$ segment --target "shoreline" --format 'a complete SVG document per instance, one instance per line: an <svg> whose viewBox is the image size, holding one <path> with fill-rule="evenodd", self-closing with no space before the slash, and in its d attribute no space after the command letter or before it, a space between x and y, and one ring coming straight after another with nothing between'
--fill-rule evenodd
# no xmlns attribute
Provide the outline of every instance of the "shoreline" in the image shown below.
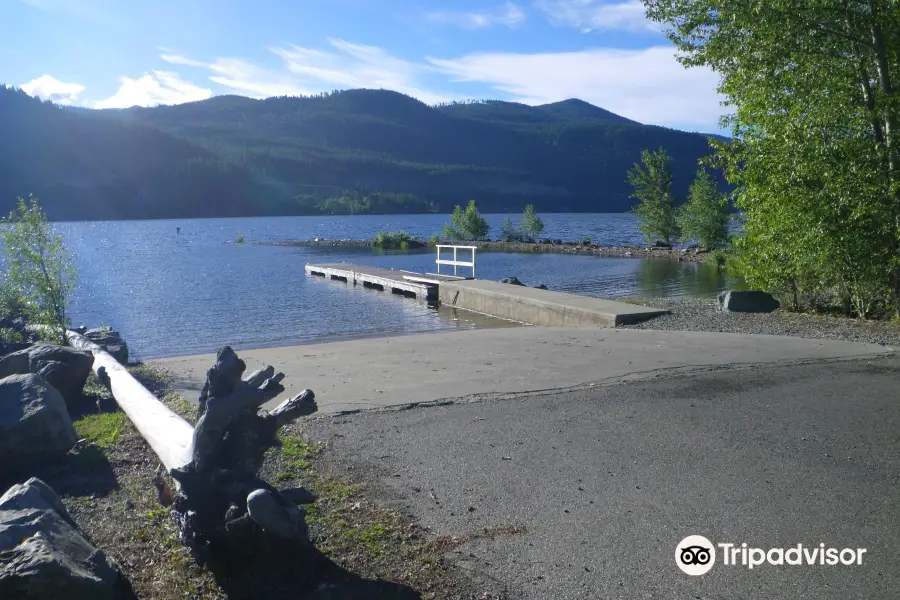
<svg viewBox="0 0 900 600"><path fill-rule="evenodd" d="M723 313L715 311L715 298L684 297L654 298L611 297L602 299L643 305L669 310L670 314L664 315L636 324L618 326L607 330L624 329L647 329L659 331L682 331L770 335L811 340L839 340L860 343L873 343L900 351L900 324L881 321L861 321L845 316L797 313L779 309L771 313ZM386 331L375 333L358 333L336 336L326 336L307 342L286 344L281 341L263 344L231 345L238 352L250 352L305 348L310 351L320 347L343 343L377 340L399 340L403 338L458 333L488 329L532 328L535 326L481 314L486 320L498 322L480 326L416 331ZM191 352L145 356L141 355L140 359L149 363L215 354L215 349L205 352ZM476 313L464 311L468 317Z"/></svg>
<svg viewBox="0 0 900 600"><path fill-rule="evenodd" d="M564 242L557 240L549 243L545 241L532 243L522 242L487 241L457 242L466 245L474 245L482 252L527 253L549 253L596 256L612 258L646 258L671 260L681 262L707 263L714 261L712 253L694 248L668 248L645 246L605 246L594 244L587 245L577 242ZM259 245L294 247L321 247L351 249L381 249L369 240L334 240L318 239L271 242L255 242ZM431 249L435 244L421 241L407 249L413 251ZM396 249L384 249L388 251L403 251Z"/></svg>

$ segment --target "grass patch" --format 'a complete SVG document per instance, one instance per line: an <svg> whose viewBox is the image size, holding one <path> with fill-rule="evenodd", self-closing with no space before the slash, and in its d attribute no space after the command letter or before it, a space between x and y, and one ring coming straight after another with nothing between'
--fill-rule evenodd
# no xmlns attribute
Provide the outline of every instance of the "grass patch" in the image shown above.
<svg viewBox="0 0 900 600"><path fill-rule="evenodd" d="M161 371L143 362L128 366L127 368L130 374L150 391L155 395L159 396L169 391L168 387L169 379L167 375Z"/></svg>
<svg viewBox="0 0 900 600"><path fill-rule="evenodd" d="M89 374L82 391L82 396L91 396L101 398L112 398L111 394L107 388L100 383L92 370Z"/></svg>
<svg viewBox="0 0 900 600"><path fill-rule="evenodd" d="M117 412L88 415L73 423L79 437L85 439L102 448L107 448L113 446L119 442L122 428L127 420L123 412Z"/></svg>
<svg viewBox="0 0 900 600"><path fill-rule="evenodd" d="M186 400L177 392L173 391L169 391L160 398L160 399L167 407L193 425L197 415L198 406Z"/></svg>
<svg viewBox="0 0 900 600"><path fill-rule="evenodd" d="M86 416L75 423L76 431L96 444L82 449L74 459L79 481L105 466L114 473L115 488L108 490L80 489L72 494L62 485L54 485L74 520L96 546L116 559L140 598L150 600L168 600L172 598L195 598L199 600L220 600L226 596L208 569L197 564L187 548L181 546L169 509L159 505L156 489L150 482L160 461L122 412Z"/></svg>

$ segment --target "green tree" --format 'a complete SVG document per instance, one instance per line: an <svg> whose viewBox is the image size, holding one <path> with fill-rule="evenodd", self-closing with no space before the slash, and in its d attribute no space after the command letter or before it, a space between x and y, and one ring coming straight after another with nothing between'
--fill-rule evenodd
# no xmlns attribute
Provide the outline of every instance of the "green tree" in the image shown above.
<svg viewBox="0 0 900 600"><path fill-rule="evenodd" d="M450 240L483 240L487 239L490 227L486 220L482 217L478 211L474 200L470 200L464 211L460 205L456 205L451 216L451 223L445 226L443 234L444 238Z"/></svg>
<svg viewBox="0 0 900 600"><path fill-rule="evenodd" d="M544 229L544 224L542 220L536 213L533 205L527 204L524 210L523 218L519 225L519 230L527 240L533 243Z"/></svg>
<svg viewBox="0 0 900 600"><path fill-rule="evenodd" d="M18 291L24 301L24 313L32 323L51 326L55 332L53 336L60 344L65 342L65 329L68 325L67 304L75 285L76 273L61 237L53 233L45 216L41 210L37 198L30 196L27 202L18 197L18 208L5 219L0 220L0 234L8 284Z"/></svg>
<svg viewBox="0 0 900 600"><path fill-rule="evenodd" d="M676 219L680 229L682 240L696 240L703 248L714 250L724 247L728 240L729 217L727 196L719 191L716 183L705 168L701 167L697 172L696 177L689 190L689 201L679 208L676 215Z"/></svg>
<svg viewBox="0 0 900 600"><path fill-rule="evenodd" d="M642 165L635 164L628 172L627 181L634 188L630 197L640 201L633 211L640 220L639 230L643 233L647 242L651 243L656 239L670 245L679 235L673 196L671 191L672 181L671 158L664 149L660 148L656 151L642 150Z"/></svg>
<svg viewBox="0 0 900 600"><path fill-rule="evenodd" d="M522 241L521 234L519 230L509 217L506 217L501 227L501 239L505 242L517 242Z"/></svg>
<svg viewBox="0 0 900 600"><path fill-rule="evenodd" d="M821 0L799 4L789 0L746 2L742 0L645 0L649 17L666 25L685 65L710 67L720 75L720 92L733 111L722 123L732 131L732 142L715 144L729 181L736 186L735 205L742 211L744 235L735 242L748 284L775 292L797 306L813 307L823 297L850 305L859 316L874 315L890 305L900 312L900 128L900 99L895 85L900 79L900 22L896 0Z"/></svg>

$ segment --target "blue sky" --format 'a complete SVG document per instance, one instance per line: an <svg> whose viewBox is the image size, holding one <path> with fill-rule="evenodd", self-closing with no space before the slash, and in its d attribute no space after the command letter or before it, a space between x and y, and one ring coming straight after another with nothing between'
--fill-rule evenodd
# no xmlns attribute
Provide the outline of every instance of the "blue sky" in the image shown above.
<svg viewBox="0 0 900 600"><path fill-rule="evenodd" d="M673 49L656 25L646 20L638 0L523 0L518 2L455 0L0 0L0 83L22 87L30 94L61 103L100 108L182 103L225 93L249 96L298 95L356 87L388 88L412 95L428 103L470 99L501 99L537 104L577 97L637 121L696 131L716 132L722 111L716 91L717 75L705 69L685 69L675 61Z"/></svg>

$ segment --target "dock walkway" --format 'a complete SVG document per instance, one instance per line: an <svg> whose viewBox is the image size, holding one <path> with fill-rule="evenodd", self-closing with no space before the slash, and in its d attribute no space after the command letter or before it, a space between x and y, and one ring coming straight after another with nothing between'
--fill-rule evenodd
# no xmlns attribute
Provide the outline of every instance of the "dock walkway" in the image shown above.
<svg viewBox="0 0 900 600"><path fill-rule="evenodd" d="M429 274L422 274L413 272L342 263L332 263L317 265L306 264L305 271L307 275L314 275L355 285L359 284L371 288L403 295L409 297L429 301L437 301L439 296L438 284L454 281L460 281L461 278L449 276Z"/></svg>

